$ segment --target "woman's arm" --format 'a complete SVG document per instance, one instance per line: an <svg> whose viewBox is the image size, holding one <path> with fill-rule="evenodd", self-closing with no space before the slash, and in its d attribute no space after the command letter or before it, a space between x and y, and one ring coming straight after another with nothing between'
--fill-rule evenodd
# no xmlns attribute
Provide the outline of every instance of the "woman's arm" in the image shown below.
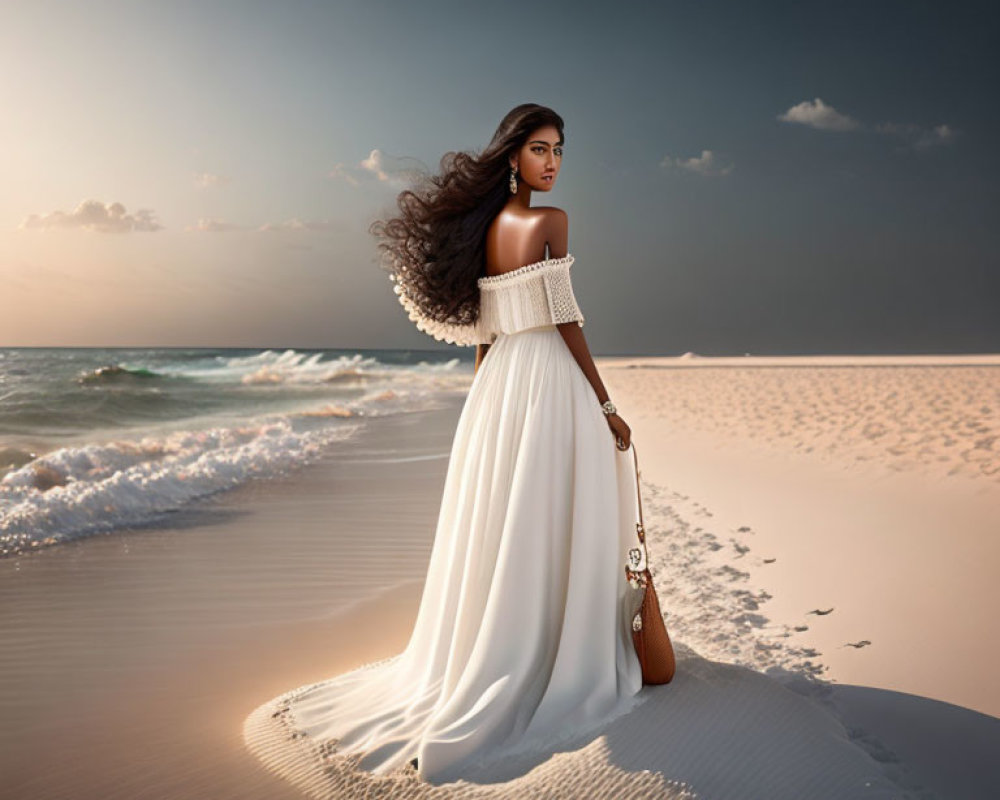
<svg viewBox="0 0 1000 800"><path fill-rule="evenodd" d="M609 395L601 379L586 342L582 327L575 321L557 324L557 327L575 359L596 393L598 400L602 404L609 399Z"/></svg>
<svg viewBox="0 0 1000 800"><path fill-rule="evenodd" d="M570 351L597 395L598 401L602 404L610 398L590 353L582 328L576 320L556 325ZM631 432L629 426L616 414L610 414L607 418L610 427L615 435L623 440L625 450L629 445Z"/></svg>

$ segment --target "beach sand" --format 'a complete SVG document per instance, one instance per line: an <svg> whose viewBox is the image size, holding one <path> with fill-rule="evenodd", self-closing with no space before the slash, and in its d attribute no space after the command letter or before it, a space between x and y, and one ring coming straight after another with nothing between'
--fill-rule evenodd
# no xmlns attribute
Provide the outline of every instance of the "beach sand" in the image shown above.
<svg viewBox="0 0 1000 800"><path fill-rule="evenodd" d="M990 678L1000 647L1000 629L993 619L1000 595L995 579L1000 561L1000 369L981 365L935 366L903 358L903 368L887 369L885 357L845 367L810 358L809 366L696 368L671 369L671 361L616 360L604 370L633 433L645 479L671 492L675 514L693 501L711 508L711 530L723 540L729 563L748 573L747 584L768 592L767 617L783 631L809 626L793 634L797 645L821 651L827 679L906 691L1000 716L1000 686ZM809 615L809 610L832 608L830 615ZM872 642L859 649L846 644L866 639Z"/></svg>
<svg viewBox="0 0 1000 800"><path fill-rule="evenodd" d="M0 796L14 798L369 797L952 798L991 797L996 783L995 753L1000 751L1000 700L991 669L999 640L996 623L1000 480L997 438L1000 406L1000 361L852 359L840 363L815 359L599 358L598 367L636 441L653 572L679 662L676 677L631 714L571 748L436 788L407 771L381 778L319 761L309 742L291 738L267 713L270 698L396 653L405 646L415 618L460 399L445 410L378 419L319 463L289 477L228 492L163 526L86 539L0 562L0 695L5 713L0 744Z"/></svg>

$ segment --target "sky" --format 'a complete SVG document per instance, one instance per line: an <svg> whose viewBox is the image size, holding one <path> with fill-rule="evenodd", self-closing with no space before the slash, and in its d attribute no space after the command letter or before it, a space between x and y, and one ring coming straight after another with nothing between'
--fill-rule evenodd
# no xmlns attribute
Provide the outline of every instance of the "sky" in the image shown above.
<svg viewBox="0 0 1000 800"><path fill-rule="evenodd" d="M482 151L506 112L524 101L552 106L566 122L562 170L553 191L533 195L532 204L561 206L568 213L574 289L587 320L584 331L594 355L955 353L1000 352L1000 118L995 87L1000 70L1000 14L986 2L593 2L229 2L57 2L5 0L0 13L0 346L161 346L456 349L417 330L398 303L367 227L390 213L414 166L435 172L446 151Z"/></svg>

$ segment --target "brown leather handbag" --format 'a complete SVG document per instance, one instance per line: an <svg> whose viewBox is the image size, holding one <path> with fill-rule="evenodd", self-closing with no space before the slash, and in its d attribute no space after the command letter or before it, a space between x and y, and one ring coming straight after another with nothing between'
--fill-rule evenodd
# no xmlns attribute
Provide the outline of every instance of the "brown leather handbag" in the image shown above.
<svg viewBox="0 0 1000 800"><path fill-rule="evenodd" d="M630 548L625 568L626 579L641 599L637 605L633 604L631 621L633 642L641 665L644 684L665 684L671 681L675 672L675 656L660 608L651 573L649 569L639 487L639 472L634 441L630 443L632 449L636 475L638 521L636 526L640 547Z"/></svg>

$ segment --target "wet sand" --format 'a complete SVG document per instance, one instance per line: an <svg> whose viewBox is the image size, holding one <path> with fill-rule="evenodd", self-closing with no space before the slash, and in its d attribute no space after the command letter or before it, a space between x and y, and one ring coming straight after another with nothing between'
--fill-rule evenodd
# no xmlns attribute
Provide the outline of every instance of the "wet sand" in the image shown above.
<svg viewBox="0 0 1000 800"><path fill-rule="evenodd" d="M0 798L295 798L302 793L266 770L243 745L241 725L253 706L282 691L403 649L416 616L458 404L449 409L375 420L359 441L339 448L326 459L284 479L238 488L177 517L171 526L117 531L0 562L0 705L4 711L0 735Z"/></svg>

